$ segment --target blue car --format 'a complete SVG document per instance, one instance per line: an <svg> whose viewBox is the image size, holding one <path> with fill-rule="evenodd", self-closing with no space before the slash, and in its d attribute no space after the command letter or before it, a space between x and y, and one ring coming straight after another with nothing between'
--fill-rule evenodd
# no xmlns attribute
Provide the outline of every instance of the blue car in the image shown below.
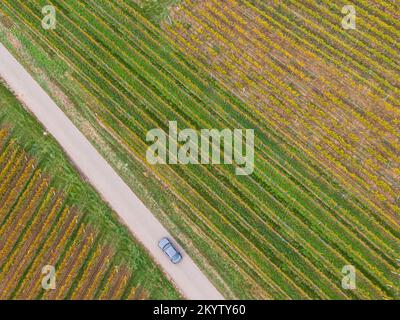
<svg viewBox="0 0 400 320"><path fill-rule="evenodd" d="M164 238L159 241L159 246L167 255L171 261L171 262L175 264L179 263L182 259L182 255L177 251L168 238Z"/></svg>

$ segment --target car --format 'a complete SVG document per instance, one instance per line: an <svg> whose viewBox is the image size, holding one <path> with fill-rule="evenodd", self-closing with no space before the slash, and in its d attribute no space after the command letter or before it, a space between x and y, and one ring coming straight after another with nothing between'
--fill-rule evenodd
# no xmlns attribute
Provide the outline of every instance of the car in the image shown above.
<svg viewBox="0 0 400 320"><path fill-rule="evenodd" d="M179 263L182 259L182 256L180 252L174 247L169 239L165 237L166 238L161 239L158 244L161 249L169 258L171 262L175 264Z"/></svg>

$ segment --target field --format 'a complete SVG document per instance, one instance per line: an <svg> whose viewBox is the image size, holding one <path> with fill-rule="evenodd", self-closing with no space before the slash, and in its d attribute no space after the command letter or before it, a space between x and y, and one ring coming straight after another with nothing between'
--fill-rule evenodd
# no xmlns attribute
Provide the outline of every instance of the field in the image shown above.
<svg viewBox="0 0 400 320"><path fill-rule="evenodd" d="M0 40L12 50L133 189L181 243L227 298L318 299L338 299L399 298L400 219L399 194L400 189L399 132L399 44L393 40L400 36L395 5L386 0L372 7L362 0L357 6L360 17L357 32L345 32L340 25L340 4L329 1L259 1L162 1L157 5L129 0L43 1L38 0L16 1L3 0L0 5L1 21ZM170 120L176 120L180 128L255 128L255 172L249 176L238 177L230 165L185 165L151 166L146 161L146 133L153 128L166 129ZM51 3L57 9L57 27L53 30L41 29L41 7ZM351 264L357 269L357 290L343 290L341 268Z"/></svg>
<svg viewBox="0 0 400 320"><path fill-rule="evenodd" d="M179 297L171 286L147 255L119 225L114 216L93 191L80 180L54 142L39 131L36 123L22 108L4 86L0 85L0 178L1 182L0 193L0 299L154 299L168 297L172 299ZM48 265L54 266L56 274L55 289L43 290L42 281L48 271L42 274L42 268ZM79 194L86 194L86 199L80 198Z"/></svg>

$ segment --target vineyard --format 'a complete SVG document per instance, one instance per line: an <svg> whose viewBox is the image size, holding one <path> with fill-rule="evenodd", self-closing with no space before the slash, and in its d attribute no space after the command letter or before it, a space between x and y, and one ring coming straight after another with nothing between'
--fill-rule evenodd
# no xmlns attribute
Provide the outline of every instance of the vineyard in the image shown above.
<svg viewBox="0 0 400 320"><path fill-rule="evenodd" d="M118 237L111 228L101 228L86 218L90 215L90 211L79 203L70 199L66 191L73 194L73 189L70 185L66 190L61 189L60 178L67 178L61 174L56 179L44 169L43 162L25 151L14 135L12 125L1 121L0 126L0 203L0 299L144 299L168 296L175 297L172 288L157 279L157 273L149 278L148 272L155 272L156 267L139 261L147 254L137 249L133 254L143 255L135 257L125 252L125 248L110 240L110 236ZM19 107L4 87L0 87L0 110L3 120L6 116L18 121L18 113L11 108ZM41 270L46 266L53 266L55 271L55 287L45 290L42 283L47 273ZM24 143L30 139L25 136Z"/></svg>
<svg viewBox="0 0 400 320"><path fill-rule="evenodd" d="M15 1L3 0L0 6L1 21L0 38L20 59L127 182L182 244L227 298L320 299L399 299L400 220L399 193L400 170L399 55L399 30L395 4L381 0L376 7L359 0L357 33L340 29L341 5L331 1L243 1L229 0L183 1L170 7L170 11L157 7L152 17L152 7L128 0L44 1L37 0ZM223 165L151 166L146 161L146 133L153 128L166 128L173 119L183 128L254 128L256 137L254 174L246 177L236 177L233 166ZM57 27L51 31L41 28L41 7L47 3L57 9ZM341 269L348 264L357 269L357 290L343 290Z"/></svg>
<svg viewBox="0 0 400 320"><path fill-rule="evenodd" d="M175 40L206 63L213 74L246 103L257 108L264 119L290 141L294 141L311 157L316 157L338 180L344 183L362 199L369 200L371 206L398 221L399 208L397 203L400 190L399 178L400 148L400 113L397 107L400 98L399 65L399 45L389 40L399 38L399 30L389 26L396 24L395 16L386 15L391 25L382 22L382 32L375 31L371 24L377 24L377 19L366 19L367 13L359 8L361 34L353 35L340 27L340 6L327 1L317 5L312 1L301 2L297 1L272 2L267 5L262 1L232 1L187 1L171 13L173 25L164 24ZM375 32L366 33L367 29Z"/></svg>

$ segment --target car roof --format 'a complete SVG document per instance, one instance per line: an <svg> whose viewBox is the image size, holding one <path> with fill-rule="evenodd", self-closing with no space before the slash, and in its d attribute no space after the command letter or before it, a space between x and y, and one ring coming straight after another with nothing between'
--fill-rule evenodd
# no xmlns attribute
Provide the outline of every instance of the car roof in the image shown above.
<svg viewBox="0 0 400 320"><path fill-rule="evenodd" d="M166 249L164 250L169 257L172 258L178 253L175 248L171 245L168 245Z"/></svg>

